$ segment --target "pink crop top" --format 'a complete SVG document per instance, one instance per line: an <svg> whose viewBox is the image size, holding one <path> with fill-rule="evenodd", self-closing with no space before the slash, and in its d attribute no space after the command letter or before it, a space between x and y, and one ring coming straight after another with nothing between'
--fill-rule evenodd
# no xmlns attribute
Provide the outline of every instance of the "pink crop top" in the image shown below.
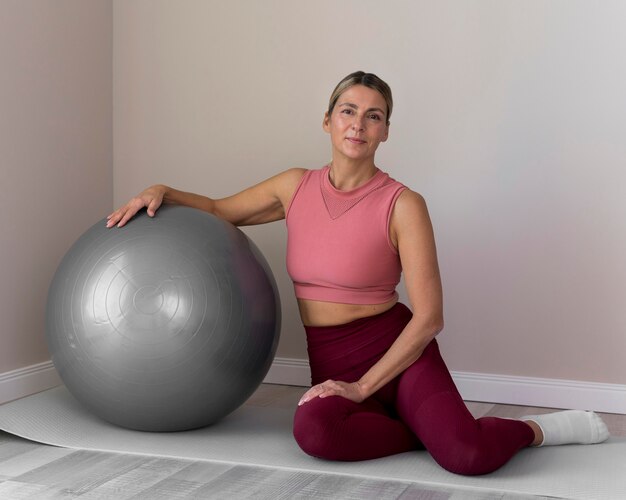
<svg viewBox="0 0 626 500"><path fill-rule="evenodd" d="M351 191L340 191L331 184L329 177L330 167L317 170L309 170L304 175L287 210L286 221L288 231L287 254L287 270L294 284L296 298L303 299L352 304L380 304L397 297L396 287L400 280L401 270L400 258L389 237L389 224L393 207L398 197L406 187L379 170L367 183Z"/></svg>

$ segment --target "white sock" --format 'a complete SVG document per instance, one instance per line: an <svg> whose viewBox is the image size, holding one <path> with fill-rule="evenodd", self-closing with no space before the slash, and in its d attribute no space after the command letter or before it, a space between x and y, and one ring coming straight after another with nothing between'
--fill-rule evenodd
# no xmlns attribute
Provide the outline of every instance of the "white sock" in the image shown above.
<svg viewBox="0 0 626 500"><path fill-rule="evenodd" d="M535 422L542 430L544 437L543 442L538 446L570 444L591 444L600 443L608 439L609 433L605 423L595 412L576 410L568 410L554 413L521 417L521 420L529 420Z"/></svg>

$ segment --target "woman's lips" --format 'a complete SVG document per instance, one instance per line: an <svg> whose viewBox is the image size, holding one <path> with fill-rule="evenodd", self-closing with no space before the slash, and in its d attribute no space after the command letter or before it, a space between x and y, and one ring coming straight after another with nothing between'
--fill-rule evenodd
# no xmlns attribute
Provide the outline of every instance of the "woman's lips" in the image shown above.
<svg viewBox="0 0 626 500"><path fill-rule="evenodd" d="M350 137L345 138L350 142L354 144L365 144L366 141L358 139L359 138Z"/></svg>

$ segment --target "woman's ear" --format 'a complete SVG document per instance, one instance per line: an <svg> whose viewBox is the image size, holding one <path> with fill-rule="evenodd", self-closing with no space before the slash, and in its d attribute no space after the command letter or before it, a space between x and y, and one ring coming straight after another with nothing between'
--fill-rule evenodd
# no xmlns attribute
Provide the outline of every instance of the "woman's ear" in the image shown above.
<svg viewBox="0 0 626 500"><path fill-rule="evenodd" d="M330 132L330 128L329 130L330 124L330 117L328 111L326 111L324 115L323 123L323 127L324 131L329 132Z"/></svg>
<svg viewBox="0 0 626 500"><path fill-rule="evenodd" d="M386 142L388 138L389 134L390 122L388 122L386 126L386 130L383 139L382 138L381 142Z"/></svg>

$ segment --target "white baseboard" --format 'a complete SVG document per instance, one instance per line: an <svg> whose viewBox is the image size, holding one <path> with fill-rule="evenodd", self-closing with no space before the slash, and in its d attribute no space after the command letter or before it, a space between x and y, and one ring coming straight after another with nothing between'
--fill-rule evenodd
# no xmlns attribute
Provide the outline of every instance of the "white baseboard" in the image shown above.
<svg viewBox="0 0 626 500"><path fill-rule="evenodd" d="M274 360L270 369L263 382L264 383L290 385L307 387L311 384L309 364L307 359L285 358L278 358L277 356Z"/></svg>
<svg viewBox="0 0 626 500"><path fill-rule="evenodd" d="M600 412L626 414L626 385L567 380L524 377L464 372L451 372L460 392L465 400L552 408L592 410Z"/></svg>
<svg viewBox="0 0 626 500"><path fill-rule="evenodd" d="M530 406L565 409L580 409L611 413L626 414L626 385L598 383L590 382L513 376L464 372L452 372L453 378L461 394L466 401L472 401ZM276 358L264 382L278 384L305 386L310 385L310 373L307 359Z"/></svg>
<svg viewBox="0 0 626 500"><path fill-rule="evenodd" d="M0 374L0 404L4 403L55 387L62 383L51 361L48 361L7 372Z"/></svg>
<svg viewBox="0 0 626 500"><path fill-rule="evenodd" d="M570 409L582 409L610 413L626 414L626 385L512 376L463 372L452 372L452 376L464 400L505 404ZM50 361L0 374L0 404L52 388L62 383ZM307 359L276 358L263 383L293 385L307 387L310 383L310 372Z"/></svg>

